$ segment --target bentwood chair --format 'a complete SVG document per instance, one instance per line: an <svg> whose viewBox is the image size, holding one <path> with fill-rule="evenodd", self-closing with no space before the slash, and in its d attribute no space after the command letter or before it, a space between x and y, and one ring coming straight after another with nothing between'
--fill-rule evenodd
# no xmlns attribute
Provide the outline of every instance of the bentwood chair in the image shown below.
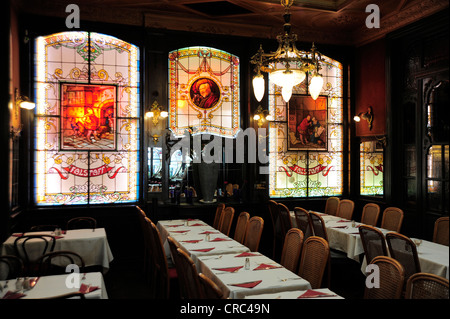
<svg viewBox="0 0 450 319"><path fill-rule="evenodd" d="M326 266L329 260L329 247L328 242L324 239L320 237L315 236L311 236L307 239L306 239L303 245L300 262L298 275L306 280L310 282L312 289L316 289L321 288L324 274Z"/></svg>
<svg viewBox="0 0 450 319"><path fill-rule="evenodd" d="M177 262L179 262L181 267L183 267L183 272L179 278L179 282L180 286L183 286L183 289L186 293L188 299L203 299L203 292L200 285L199 275L196 267L192 259L186 252L179 248L177 250L178 253Z"/></svg>
<svg viewBox="0 0 450 319"><path fill-rule="evenodd" d="M147 267L150 267L150 261L149 263L150 258L149 254L150 236L147 225L145 219L147 216L145 212L138 206L135 206L136 208L137 213L139 222L141 228L143 240L142 239L143 257L143 270L145 274L148 274L147 270L146 272ZM149 279L151 278L146 278Z"/></svg>
<svg viewBox="0 0 450 319"><path fill-rule="evenodd" d="M213 228L217 229L219 228L221 219L222 213L225 208L225 204L223 203L219 203L217 206L215 216L213 223Z"/></svg>
<svg viewBox="0 0 450 319"><path fill-rule="evenodd" d="M415 273L421 272L421 269L417 251L416 246L412 240L406 236L401 234L392 232L393 233L387 233L385 237L388 245L390 256L400 262L404 268L405 274L405 284L411 275Z"/></svg>
<svg viewBox="0 0 450 319"><path fill-rule="evenodd" d="M299 207L295 207L294 210L295 218L297 226L297 227L303 232L304 236L305 241L308 237L313 235L313 228L311 218L308 211L303 208Z"/></svg>
<svg viewBox="0 0 450 319"><path fill-rule="evenodd" d="M176 241L170 236L168 236L167 239L171 253L172 260L176 270L177 276L181 281L181 277L185 276L184 273L185 270L182 264L182 261L179 261L180 256L179 258L178 250L180 247ZM185 290L185 285L179 285L180 294L181 298L185 299L189 299L186 291Z"/></svg>
<svg viewBox="0 0 450 319"><path fill-rule="evenodd" d="M279 261L282 249L283 238L286 234L282 234L281 223L281 221L279 217L279 208L277 202L273 200L269 200L268 203L269 212L271 217L273 232L273 259Z"/></svg>
<svg viewBox="0 0 450 319"><path fill-rule="evenodd" d="M360 237L362 242L367 264L369 264L375 257L380 256L388 256L387 246L385 237L381 231L376 228L372 226L362 224L359 228Z"/></svg>
<svg viewBox="0 0 450 319"><path fill-rule="evenodd" d="M95 229L97 226L97 220L91 217L76 217L71 219L67 222L66 227L67 230L74 229Z"/></svg>
<svg viewBox="0 0 450 319"><path fill-rule="evenodd" d="M290 216L290 212L288 208L283 204L282 203L278 203L279 213L280 220L281 222L281 226L283 239L284 241L284 237L287 233L292 227L292 221Z"/></svg>
<svg viewBox="0 0 450 319"><path fill-rule="evenodd" d="M56 238L51 235L24 235L15 239L14 244L15 255L22 259L24 266L24 274L29 276L34 275L38 272L36 260L43 255L49 252L53 252L55 247L56 242ZM39 249L38 258L30 258L29 254L31 250L30 247L35 245L42 245Z"/></svg>
<svg viewBox="0 0 450 319"><path fill-rule="evenodd" d="M252 252L257 252L259 248L260 241L262 234L264 223L264 219L258 216L253 216L249 221L247 225L246 235L245 237L244 246L248 247Z"/></svg>
<svg viewBox="0 0 450 319"><path fill-rule="evenodd" d="M338 197L329 197L326 202L325 209L324 213L335 216L337 215L338 208L340 200Z"/></svg>
<svg viewBox="0 0 450 319"><path fill-rule="evenodd" d="M19 257L12 255L2 255L4 256L0 256L0 280L7 280L16 278L21 277L24 270L24 267L23 262Z"/></svg>
<svg viewBox="0 0 450 319"><path fill-rule="evenodd" d="M66 274L66 267L69 265L75 265L79 268L77 272L81 273L85 273L85 262L83 258L78 254L76 252L64 250L59 250L48 253L41 256L37 262L39 269L39 276L44 276L62 274Z"/></svg>
<svg viewBox="0 0 450 319"><path fill-rule="evenodd" d="M371 261L370 265L376 265L379 271L377 277L379 280L379 286L376 286L376 279L372 282L369 277L366 280L366 285L364 295L364 299L400 299L401 297L404 284L404 271L403 267L399 262L392 258L387 256L377 256Z"/></svg>
<svg viewBox="0 0 450 319"><path fill-rule="evenodd" d="M297 273L303 243L304 237L303 233L300 229L296 228L291 228L286 235L282 252L280 265L281 264L287 269L295 273Z"/></svg>
<svg viewBox="0 0 450 319"><path fill-rule="evenodd" d="M434 274L424 273L415 273L407 280L405 296L405 299L449 299L449 280L440 276Z"/></svg>
<svg viewBox="0 0 450 319"><path fill-rule="evenodd" d="M323 219L318 213L310 211L309 214L311 221L314 236L317 236L323 238L328 241L328 238L324 220Z"/></svg>
<svg viewBox="0 0 450 319"><path fill-rule="evenodd" d="M203 291L203 297L206 299L221 299L223 298L223 294L222 290L218 287L216 283L202 273L199 273L199 276L200 286Z"/></svg>
<svg viewBox="0 0 450 319"><path fill-rule="evenodd" d="M151 237L150 242L151 243L150 250L150 254L152 265L153 266L148 269L153 272L150 275L154 296L156 298L168 299L171 295L171 284L179 278L175 268L169 268L162 241L159 231L154 223L147 218L145 218L148 225Z"/></svg>
<svg viewBox="0 0 450 319"><path fill-rule="evenodd" d="M242 244L244 243L246 232L248 222L250 218L250 214L247 212L241 212L237 220L236 226L234 234L234 240Z"/></svg>
<svg viewBox="0 0 450 319"><path fill-rule="evenodd" d="M367 203L363 208L362 212L361 223L372 226L376 227L378 220L380 212L380 206L374 203Z"/></svg>
<svg viewBox="0 0 450 319"><path fill-rule="evenodd" d="M399 208L393 207L389 207L384 210L381 223L381 228L397 232L400 232L404 215L403 211Z"/></svg>
<svg viewBox="0 0 450 319"><path fill-rule="evenodd" d="M433 242L444 245L449 246L449 218L448 216L446 217L441 217L436 220L434 227L433 238Z"/></svg>
<svg viewBox="0 0 450 319"><path fill-rule="evenodd" d="M340 200L338 207L337 216L340 217L344 218L348 220L351 220L353 216L354 208L354 203L352 200L344 199L345 200Z"/></svg>
<svg viewBox="0 0 450 319"><path fill-rule="evenodd" d="M220 224L218 230L227 236L229 236L230 231L233 220L234 215L235 211L233 207L226 207L223 212L222 215Z"/></svg>

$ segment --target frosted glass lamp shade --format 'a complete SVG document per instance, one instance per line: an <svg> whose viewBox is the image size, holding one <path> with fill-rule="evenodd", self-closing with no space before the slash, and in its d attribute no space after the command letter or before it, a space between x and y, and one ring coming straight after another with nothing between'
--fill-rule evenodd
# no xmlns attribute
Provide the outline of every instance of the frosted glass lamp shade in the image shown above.
<svg viewBox="0 0 450 319"><path fill-rule="evenodd" d="M254 77L252 82L253 84L253 89L255 97L259 103L261 101L264 95L265 89L265 87L264 76L260 74L255 76Z"/></svg>
<svg viewBox="0 0 450 319"><path fill-rule="evenodd" d="M322 76L317 74L312 78L309 86L309 90L311 97L315 100L317 99L322 89L323 84L323 80Z"/></svg>

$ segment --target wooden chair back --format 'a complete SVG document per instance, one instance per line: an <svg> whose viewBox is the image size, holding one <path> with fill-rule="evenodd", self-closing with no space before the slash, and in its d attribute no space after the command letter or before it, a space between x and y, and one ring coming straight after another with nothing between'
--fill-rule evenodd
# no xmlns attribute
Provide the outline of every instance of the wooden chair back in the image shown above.
<svg viewBox="0 0 450 319"><path fill-rule="evenodd" d="M378 266L379 274L379 287L370 287L366 284L364 295L364 299L400 299L401 297L404 284L404 271L403 267L399 262L392 258L387 256L377 256L372 260L370 264Z"/></svg>
<svg viewBox="0 0 450 319"><path fill-rule="evenodd" d="M404 215L403 211L399 208L395 207L387 207L383 212L383 214L381 224L381 228L397 232L400 232Z"/></svg>
<svg viewBox="0 0 450 319"><path fill-rule="evenodd" d="M49 252L53 252L55 247L56 241L55 236L49 235L24 235L15 239L14 244L15 255L22 259L24 266L24 274L33 275L37 273L37 266L36 262L38 258L45 254ZM35 259L30 259L29 254L34 245L42 245L42 250L40 250L38 257Z"/></svg>
<svg viewBox="0 0 450 319"><path fill-rule="evenodd" d="M254 216L252 217L251 217L248 223L246 233L244 244L247 247L253 252L257 252L258 251L264 225L264 219L258 216Z"/></svg>
<svg viewBox="0 0 450 319"><path fill-rule="evenodd" d="M380 256L388 256L387 246L385 237L381 231L376 228L372 226L366 225L360 225L359 229L360 237L362 242L367 264L369 264L375 257Z"/></svg>
<svg viewBox="0 0 450 319"><path fill-rule="evenodd" d="M199 278L200 286L203 291L203 297L206 299L221 299L223 298L223 294L222 290L218 287L218 285L209 278L202 273L199 273Z"/></svg>
<svg viewBox="0 0 450 319"><path fill-rule="evenodd" d="M449 280L440 276L434 274L426 273L418 273L411 275L407 281L406 288L405 299L449 299Z"/></svg>
<svg viewBox="0 0 450 319"><path fill-rule="evenodd" d="M304 237L303 233L300 229L296 228L291 228L286 235L282 252L280 264L284 266L284 267L292 272L297 273Z"/></svg>
<svg viewBox="0 0 450 319"><path fill-rule="evenodd" d="M236 226L234 234L234 240L242 244L244 243L248 222L250 218L250 214L247 212L241 212L237 220Z"/></svg>
<svg viewBox="0 0 450 319"><path fill-rule="evenodd" d="M177 250L178 254L177 263L179 260L180 266L184 269L182 274L178 277L179 279L179 284L183 286L183 290L187 293L187 299L203 299L203 293L200 284L199 275L196 267L192 259L186 252L179 248Z"/></svg>
<svg viewBox="0 0 450 319"><path fill-rule="evenodd" d="M160 233L155 224L147 218L147 222L149 222L149 228L151 236L151 256L152 266L151 268L152 272L150 275L155 295L158 298L165 299L169 299L170 293L170 281L169 270L164 248Z"/></svg>
<svg viewBox="0 0 450 319"><path fill-rule="evenodd" d="M421 269L416 246L412 240L406 236L398 233L392 232L385 235L389 250L390 256L395 259L402 264L405 272L405 283L409 278L412 274L416 273L421 272Z"/></svg>
<svg viewBox="0 0 450 319"><path fill-rule="evenodd" d="M95 229L97 226L97 220L91 217L76 217L71 219L67 222L66 227L67 230L74 229Z"/></svg>
<svg viewBox="0 0 450 319"><path fill-rule="evenodd" d="M361 223L375 227L377 226L379 216L380 212L380 206L374 203L367 203L363 208L362 212Z"/></svg>
<svg viewBox="0 0 450 319"><path fill-rule="evenodd" d="M223 203L219 203L217 206L213 223L213 228L218 229L220 225L222 215L223 211L225 208L225 204Z"/></svg>
<svg viewBox="0 0 450 319"><path fill-rule="evenodd" d="M278 203L278 210L281 223L281 227L283 239L283 244L285 236L289 230L290 229L292 228L292 222L290 214L288 207L281 203Z"/></svg>
<svg viewBox="0 0 450 319"><path fill-rule="evenodd" d="M222 213L221 222L218 230L224 234L228 236L229 236L230 231L233 220L234 215L235 211L233 207L226 207Z"/></svg>
<svg viewBox="0 0 450 319"><path fill-rule="evenodd" d="M320 237L315 236L311 236L307 239L306 239L303 245L301 256L298 275L306 280L310 282L312 289L316 289L321 288L322 284L323 277L325 270L327 264L329 260L329 256L330 252L328 242L324 239Z"/></svg>
<svg viewBox="0 0 450 319"><path fill-rule="evenodd" d="M281 255L283 242L285 234L282 233L281 222L279 215L279 210L278 203L273 200L269 200L268 203L269 212L271 217L273 233L273 249L272 256L274 260L279 260Z"/></svg>
<svg viewBox="0 0 450 319"><path fill-rule="evenodd" d="M434 227L433 238L433 242L444 245L449 246L449 217L447 216L445 217L441 217L436 220Z"/></svg>
<svg viewBox="0 0 450 319"><path fill-rule="evenodd" d="M323 238L328 241L328 238L324 220L323 219L318 213L311 211L309 214L311 220L313 231L314 236L317 236Z"/></svg>
<svg viewBox="0 0 450 319"><path fill-rule="evenodd" d="M63 274L67 273L65 268L69 265L77 265L79 273L85 273L85 262L83 258L77 253L72 251L64 250L52 251L54 252L47 253L40 257L37 262L39 269L39 276L45 276L52 275Z"/></svg>
<svg viewBox="0 0 450 319"><path fill-rule="evenodd" d="M338 209L340 200L338 197L329 197L326 202L325 209L324 213L331 215L336 216L337 214Z"/></svg>
<svg viewBox="0 0 450 319"><path fill-rule="evenodd" d="M314 233L311 218L308 211L303 208L299 207L295 207L294 210L295 217L296 223L298 228L303 232L305 241L310 235L311 237Z"/></svg>
<svg viewBox="0 0 450 319"><path fill-rule="evenodd" d="M352 220L354 209L354 203L352 200L346 199L342 199L344 200L340 200L337 213L337 216L345 219Z"/></svg>

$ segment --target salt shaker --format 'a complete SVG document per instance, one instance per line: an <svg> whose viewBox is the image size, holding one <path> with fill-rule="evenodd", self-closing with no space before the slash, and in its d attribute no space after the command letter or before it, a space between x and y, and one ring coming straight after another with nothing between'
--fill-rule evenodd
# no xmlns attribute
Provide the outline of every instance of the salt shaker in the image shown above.
<svg viewBox="0 0 450 319"><path fill-rule="evenodd" d="M352 228L355 228L356 227L356 223L353 219L352 221Z"/></svg>
<svg viewBox="0 0 450 319"><path fill-rule="evenodd" d="M205 237L205 241L209 242L210 240L210 235L208 232Z"/></svg>
<svg viewBox="0 0 450 319"><path fill-rule="evenodd" d="M245 263L245 269L248 270L250 269L250 259L247 257L246 256Z"/></svg>
<svg viewBox="0 0 450 319"><path fill-rule="evenodd" d="M16 289L17 291L18 289L18 291L23 289L23 278L17 278L15 285Z"/></svg>

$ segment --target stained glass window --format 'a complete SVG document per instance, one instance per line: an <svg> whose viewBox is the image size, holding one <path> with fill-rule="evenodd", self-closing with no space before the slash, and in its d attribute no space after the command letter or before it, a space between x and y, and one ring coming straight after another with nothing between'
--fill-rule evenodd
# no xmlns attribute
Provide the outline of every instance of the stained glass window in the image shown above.
<svg viewBox="0 0 450 319"><path fill-rule="evenodd" d="M274 198L279 197L312 197L341 195L343 190L343 71L342 64L323 55L324 61L321 73L324 79L324 85L318 99L313 101L307 90L308 78L293 89L293 94L289 103L285 103L281 94L281 88L269 82L269 113L275 120L269 123L269 195Z"/></svg>
<svg viewBox="0 0 450 319"><path fill-rule="evenodd" d="M205 133L226 137L233 137L239 132L239 105L240 101L239 86L239 58L229 53L209 47L188 47L169 52L169 126L175 136L180 137L184 134L186 129L192 128L194 134Z"/></svg>
<svg viewBox="0 0 450 319"><path fill-rule="evenodd" d="M139 98L139 49L134 45L104 34L85 32L64 32L36 38L35 46L35 90L36 102L34 151L35 155L35 202L39 205L64 205L132 202L138 200L139 192L139 117L140 113Z"/></svg>
<svg viewBox="0 0 450 319"><path fill-rule="evenodd" d="M360 195L383 195L383 149L381 145L374 141L368 141L360 143Z"/></svg>

